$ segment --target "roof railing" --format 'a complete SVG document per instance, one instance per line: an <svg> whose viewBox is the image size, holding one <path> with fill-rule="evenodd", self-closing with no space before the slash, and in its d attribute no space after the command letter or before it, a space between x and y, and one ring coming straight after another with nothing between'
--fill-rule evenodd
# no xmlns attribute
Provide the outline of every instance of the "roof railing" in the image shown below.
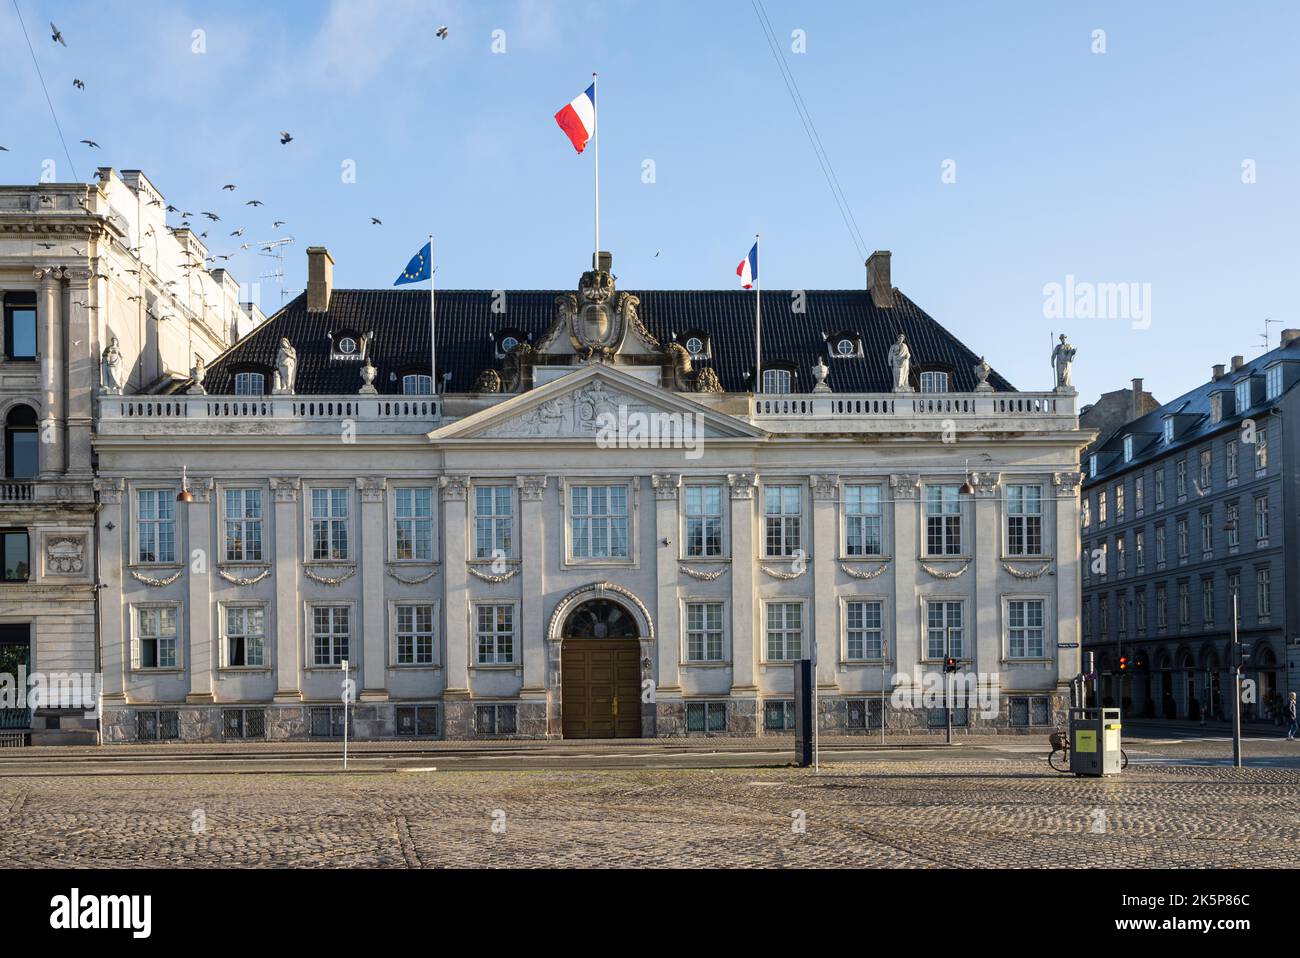
<svg viewBox="0 0 1300 958"><path fill-rule="evenodd" d="M276 395L268 396L221 396L200 394L164 396L101 396L101 419L127 421L211 420L303 420L332 421L436 420L441 418L441 402L435 397L371 395L319 396Z"/></svg>
<svg viewBox="0 0 1300 958"><path fill-rule="evenodd" d="M978 392L972 393L791 394L761 395L750 399L751 417L757 419L791 418L829 420L839 419L872 420L935 418L987 418L1053 416L1075 416L1075 395L1071 393Z"/></svg>

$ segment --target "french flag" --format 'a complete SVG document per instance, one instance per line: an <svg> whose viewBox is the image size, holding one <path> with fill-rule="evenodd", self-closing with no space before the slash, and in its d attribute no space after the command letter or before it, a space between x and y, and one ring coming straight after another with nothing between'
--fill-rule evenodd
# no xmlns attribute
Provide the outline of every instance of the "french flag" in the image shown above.
<svg viewBox="0 0 1300 958"><path fill-rule="evenodd" d="M740 278L741 286L745 289L752 289L759 278L758 243L756 242L745 259L737 266L736 273Z"/></svg>
<svg viewBox="0 0 1300 958"><path fill-rule="evenodd" d="M595 82L589 88L554 115L557 123L567 136L578 153L582 153L595 131Z"/></svg>

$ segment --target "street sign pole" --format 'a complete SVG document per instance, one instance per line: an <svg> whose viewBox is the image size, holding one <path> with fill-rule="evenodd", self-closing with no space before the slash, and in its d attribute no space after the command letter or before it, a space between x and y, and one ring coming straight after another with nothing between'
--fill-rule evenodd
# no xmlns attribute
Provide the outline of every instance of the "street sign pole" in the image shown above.
<svg viewBox="0 0 1300 958"><path fill-rule="evenodd" d="M1238 595L1234 589L1233 596L1233 626L1232 649L1234 698L1233 721L1233 767L1242 768L1241 717L1241 696L1242 692L1241 675L1242 664L1238 625Z"/></svg>
<svg viewBox="0 0 1300 958"><path fill-rule="evenodd" d="M344 710L343 737L343 768L346 772L348 765L348 712L349 696L348 692L349 672L349 661L345 659L341 663L344 676L343 687L343 706Z"/></svg>

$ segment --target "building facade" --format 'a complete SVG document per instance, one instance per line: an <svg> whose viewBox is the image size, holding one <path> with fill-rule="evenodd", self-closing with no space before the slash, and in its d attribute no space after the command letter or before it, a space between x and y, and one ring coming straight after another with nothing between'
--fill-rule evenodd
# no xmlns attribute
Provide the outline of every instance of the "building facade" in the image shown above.
<svg viewBox="0 0 1300 958"><path fill-rule="evenodd" d="M792 661L814 656L821 728L827 732L942 728L946 714L920 695L947 656L996 683L991 707L954 710L955 723L975 731L1038 729L1057 723L1078 664L1079 454L1089 435L1079 429L1072 388L1019 393L891 284L888 253L874 254L864 290L765 292L763 369L755 369L754 302L745 291L618 291L605 253L569 292L438 291L436 303L439 393L432 395L429 291L333 290L330 254L313 248L307 292L208 366L206 378L169 396L102 396L98 432L105 741L329 738L343 733L345 681L354 681L353 736L541 737L785 734L792 725Z"/></svg>
<svg viewBox="0 0 1300 958"><path fill-rule="evenodd" d="M162 198L141 172L103 169L96 184L48 184L0 187L0 296L3 300L3 356L0 360L0 416L5 432L0 500L0 550L3 554L3 578L0 582L0 675L11 676L10 690L23 689L22 700L0 707L0 732L41 743L95 740L96 722L83 708L33 707L28 701L26 675L94 676L99 669L96 599L96 503L92 438L104 351L114 350L114 392L143 392L186 380L195 362L213 358L251 328L251 314L239 305L238 287L224 271L203 269L206 250L189 230L167 231Z"/></svg>
<svg viewBox="0 0 1300 958"><path fill-rule="evenodd" d="M1242 710L1246 720L1275 721L1286 693L1297 688L1298 571L1294 555L1297 515L1295 450L1286 427L1300 403L1300 331L1286 330L1279 347L1248 363L1238 355L1229 366L1215 366L1209 382L1110 432L1084 459L1082 534L1084 554L1082 626L1085 650L1095 653L1103 700L1141 717L1187 720L1231 720L1233 599L1237 598L1237 624L1249 688Z"/></svg>

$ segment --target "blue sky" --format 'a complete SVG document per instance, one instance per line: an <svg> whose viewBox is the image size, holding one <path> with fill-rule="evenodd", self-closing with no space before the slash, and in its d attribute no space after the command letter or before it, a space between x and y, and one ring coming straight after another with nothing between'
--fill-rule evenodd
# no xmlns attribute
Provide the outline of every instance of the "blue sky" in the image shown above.
<svg viewBox="0 0 1300 958"><path fill-rule="evenodd" d="M571 287L591 257L591 155L575 155L551 116L600 72L602 239L624 288L728 287L755 231L764 234L763 286L806 289L860 287L866 273L806 139L748 0L673 2L572 0L460 3L408 0L308 2L19 2L80 178L102 165L143 169L173 204L223 215L208 242L213 253L234 252L228 230L243 225L254 240L292 234L286 285L303 286L307 245L330 247L339 286L388 286L430 231L437 235L440 286L498 288ZM1065 330L1079 349L1074 378L1085 402L1140 375L1163 401L1189 388L1232 354L1258 355L1265 316L1300 327L1294 284L1300 204L1299 3L1268 1L1230 9L1214 3L765 2L766 9L869 249L892 249L894 282L1023 390L1050 386L1050 333ZM1 183L35 183L46 158L56 160L60 181L73 179L10 4L0 5ZM1149 328L1123 319L1045 317L1044 285L1075 282L1150 284ZM243 253L229 264L240 282L252 283L271 261ZM262 307L278 306L278 288L262 279ZM67 49L50 42L48 20L66 34ZM205 30L207 53L192 53L194 30ZM805 31L806 53L791 52L793 30ZM346 160L356 161L356 183L340 176ZM493 30L504 31L505 53L493 53ZM1105 30L1105 53L1094 53L1094 30ZM955 161L955 182L942 182L944 161ZM1243 162L1254 161L1255 183L1243 183ZM644 161L654 161L654 183L643 182Z"/></svg>

